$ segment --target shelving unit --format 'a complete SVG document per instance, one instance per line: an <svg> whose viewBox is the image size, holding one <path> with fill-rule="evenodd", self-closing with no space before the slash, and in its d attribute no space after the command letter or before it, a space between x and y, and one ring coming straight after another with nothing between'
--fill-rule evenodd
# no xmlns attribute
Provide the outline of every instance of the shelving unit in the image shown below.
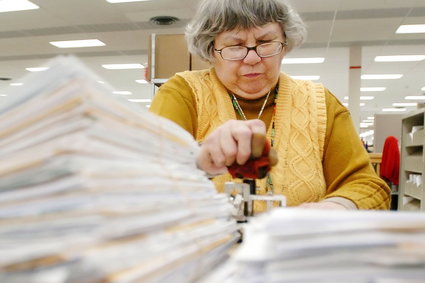
<svg viewBox="0 0 425 283"><path fill-rule="evenodd" d="M425 196L424 192L425 174L424 149L425 145L424 116L424 110L422 109L403 117L402 122L401 158L400 174L399 195L398 209L402 210L425 211Z"/></svg>

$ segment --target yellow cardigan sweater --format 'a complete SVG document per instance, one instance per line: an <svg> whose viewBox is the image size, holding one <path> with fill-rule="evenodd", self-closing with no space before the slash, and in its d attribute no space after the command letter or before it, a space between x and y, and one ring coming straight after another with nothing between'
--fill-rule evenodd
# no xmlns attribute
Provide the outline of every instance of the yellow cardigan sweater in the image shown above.
<svg viewBox="0 0 425 283"><path fill-rule="evenodd" d="M281 193L285 195L289 206L311 201L318 201L329 198L343 198L351 201L360 209L388 209L390 200L390 192L388 186L375 174L368 157L354 128L348 110L326 89L324 95L314 95L321 89L306 91L314 85L305 82L295 81L282 74L280 80L276 119L276 148L280 156L279 163L280 167L273 169L272 177L276 193ZM192 134L197 140L201 140L223 120L218 116L210 125L205 125L205 120L198 112L200 102L209 100L200 100L202 93L207 93L201 86L197 89L196 77L202 80L215 92L207 95L223 96L214 101L220 101L220 106L225 109L224 113L231 113L223 119L233 119L238 118L231 105L227 92L223 92L224 88L216 78L213 68L206 71L187 72L176 75L160 88L151 106L151 111L170 119L174 121ZM254 101L249 101L238 99L248 119L256 118L265 98ZM273 113L273 99L269 100L261 118L265 122L270 134L270 126ZM297 107L303 105L317 112L312 114L302 110L298 112L292 109ZM287 135L291 128L300 128L297 135ZM325 106L326 108L307 106L310 102ZM305 155L300 158L304 162L298 163L297 158L300 153ZM308 146L305 150L296 147L301 144ZM322 119L313 119L318 115L327 115ZM301 87L301 93L292 93ZM320 120L326 121L326 125L320 125ZM320 97L324 97L325 102L320 103ZM306 132L309 140L303 140ZM296 96L305 93L302 99ZM214 105L206 105L202 107L214 107ZM306 128L305 132L301 128L303 124ZM289 148L293 155L287 154ZM299 117L307 113L308 117ZM301 173L309 176L296 175ZM214 79L204 80L205 77ZM321 129L326 133L320 134ZM288 113L292 111L292 118Z"/></svg>

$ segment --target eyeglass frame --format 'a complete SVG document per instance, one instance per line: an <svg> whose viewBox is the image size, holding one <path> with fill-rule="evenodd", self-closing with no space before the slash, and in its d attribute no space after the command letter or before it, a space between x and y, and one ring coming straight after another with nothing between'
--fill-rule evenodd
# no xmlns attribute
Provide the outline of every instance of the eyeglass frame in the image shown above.
<svg viewBox="0 0 425 283"><path fill-rule="evenodd" d="M222 47L224 48L218 49L214 48L213 50L218 53L219 53L222 59L224 60L231 61L235 61L244 60L248 54L250 52L248 51L254 50L258 57L263 58L267 58L272 57L282 52L283 48L288 45L288 43L286 39L284 42L278 41L271 41L259 44L255 46L251 47L245 46L240 46L246 48L246 53L244 57L240 59L227 59L223 58L222 51L224 49L230 47L234 47L239 45L228 46ZM265 44L270 43L273 42L277 42L281 44L281 50L278 52L274 54L265 56L260 56L257 51L257 47L262 45Z"/></svg>

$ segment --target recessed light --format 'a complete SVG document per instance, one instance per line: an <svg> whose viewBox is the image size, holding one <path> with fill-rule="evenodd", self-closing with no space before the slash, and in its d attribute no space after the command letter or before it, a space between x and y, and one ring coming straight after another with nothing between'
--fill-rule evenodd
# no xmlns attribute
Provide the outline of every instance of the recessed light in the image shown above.
<svg viewBox="0 0 425 283"><path fill-rule="evenodd" d="M128 101L132 102L147 103L151 103L152 101L152 99L128 99Z"/></svg>
<svg viewBox="0 0 425 283"><path fill-rule="evenodd" d="M21 86L24 84L22 83L10 83L10 86Z"/></svg>
<svg viewBox="0 0 425 283"><path fill-rule="evenodd" d="M399 26L399 27L396 31L396 33L425 33L425 24L416 24L412 25L403 25Z"/></svg>
<svg viewBox="0 0 425 283"><path fill-rule="evenodd" d="M38 6L31 2L26 0L1 0L0 3L0 13L3 12L9 12L27 10L39 9L39 6Z"/></svg>
<svg viewBox="0 0 425 283"><path fill-rule="evenodd" d="M38 72L45 71L49 68L47 67L30 67L25 69L28 71L33 72Z"/></svg>
<svg viewBox="0 0 425 283"><path fill-rule="evenodd" d="M154 24L157 25L163 26L167 25L171 25L180 20L176 17L170 16L155 16L151 18L150 17L149 21Z"/></svg>
<svg viewBox="0 0 425 283"><path fill-rule="evenodd" d="M107 2L112 3L121 3L134 2L138 2L149 1L151 0L106 0Z"/></svg>
<svg viewBox="0 0 425 283"><path fill-rule="evenodd" d="M371 80L388 79L399 79L404 76L401 74L372 74L368 75L363 75L362 74L361 79L366 80Z"/></svg>
<svg viewBox="0 0 425 283"><path fill-rule="evenodd" d="M119 69L142 69L145 67L141 64L137 63L133 63L129 64L103 64L102 67L106 69L116 70Z"/></svg>
<svg viewBox="0 0 425 283"><path fill-rule="evenodd" d="M422 86L421 91L425 91L425 87L423 87Z"/></svg>
<svg viewBox="0 0 425 283"><path fill-rule="evenodd" d="M105 43L97 39L88 39L84 40L78 40L60 41L56 41L48 42L51 44L59 48L73 48L90 47L105 46Z"/></svg>
<svg viewBox="0 0 425 283"><path fill-rule="evenodd" d="M282 61L282 63L287 64L308 64L323 63L325 60L325 58L321 57L313 57L309 58L284 58Z"/></svg>
<svg viewBox="0 0 425 283"><path fill-rule="evenodd" d="M150 105L145 105L146 108L150 108L152 106Z"/></svg>
<svg viewBox="0 0 425 283"><path fill-rule="evenodd" d="M125 95L132 95L132 92L128 91L113 91L114 94Z"/></svg>
<svg viewBox="0 0 425 283"><path fill-rule="evenodd" d="M364 87L360 88L360 91L363 92L378 92L385 91L386 89L386 87Z"/></svg>
<svg viewBox="0 0 425 283"><path fill-rule="evenodd" d="M408 100L425 100L425 96L406 96L405 99Z"/></svg>
<svg viewBox="0 0 425 283"><path fill-rule="evenodd" d="M292 76L290 77L294 79L307 80L319 80L320 78L320 76L316 76L314 75L312 76Z"/></svg>
<svg viewBox="0 0 425 283"><path fill-rule="evenodd" d="M142 84L149 84L149 82L143 79L139 79L141 80L136 80L137 83Z"/></svg>
<svg viewBox="0 0 425 283"><path fill-rule="evenodd" d="M393 103L392 106L397 107L413 107L417 106L417 103Z"/></svg>
<svg viewBox="0 0 425 283"><path fill-rule="evenodd" d="M383 108L382 111L385 112L402 112L406 111L406 108Z"/></svg>
<svg viewBox="0 0 425 283"><path fill-rule="evenodd" d="M8 95L6 94L0 94L0 97L6 97Z"/></svg>
<svg viewBox="0 0 425 283"><path fill-rule="evenodd" d="M408 62L421 61L425 59L425 55L393 55L391 56L376 56L374 60L376 61L374 62Z"/></svg>

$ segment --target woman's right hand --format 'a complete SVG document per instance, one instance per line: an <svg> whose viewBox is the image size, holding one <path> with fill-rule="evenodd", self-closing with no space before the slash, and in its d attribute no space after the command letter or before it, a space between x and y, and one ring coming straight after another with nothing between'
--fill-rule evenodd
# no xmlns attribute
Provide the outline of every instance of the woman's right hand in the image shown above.
<svg viewBox="0 0 425 283"><path fill-rule="evenodd" d="M251 141L253 133L266 134L266 128L264 123L258 119L252 120L231 120L226 122L211 133L204 141L201 146L201 150L197 160L198 167L210 175L219 175L227 172L227 167L236 162L242 166L250 157L251 153Z"/></svg>

